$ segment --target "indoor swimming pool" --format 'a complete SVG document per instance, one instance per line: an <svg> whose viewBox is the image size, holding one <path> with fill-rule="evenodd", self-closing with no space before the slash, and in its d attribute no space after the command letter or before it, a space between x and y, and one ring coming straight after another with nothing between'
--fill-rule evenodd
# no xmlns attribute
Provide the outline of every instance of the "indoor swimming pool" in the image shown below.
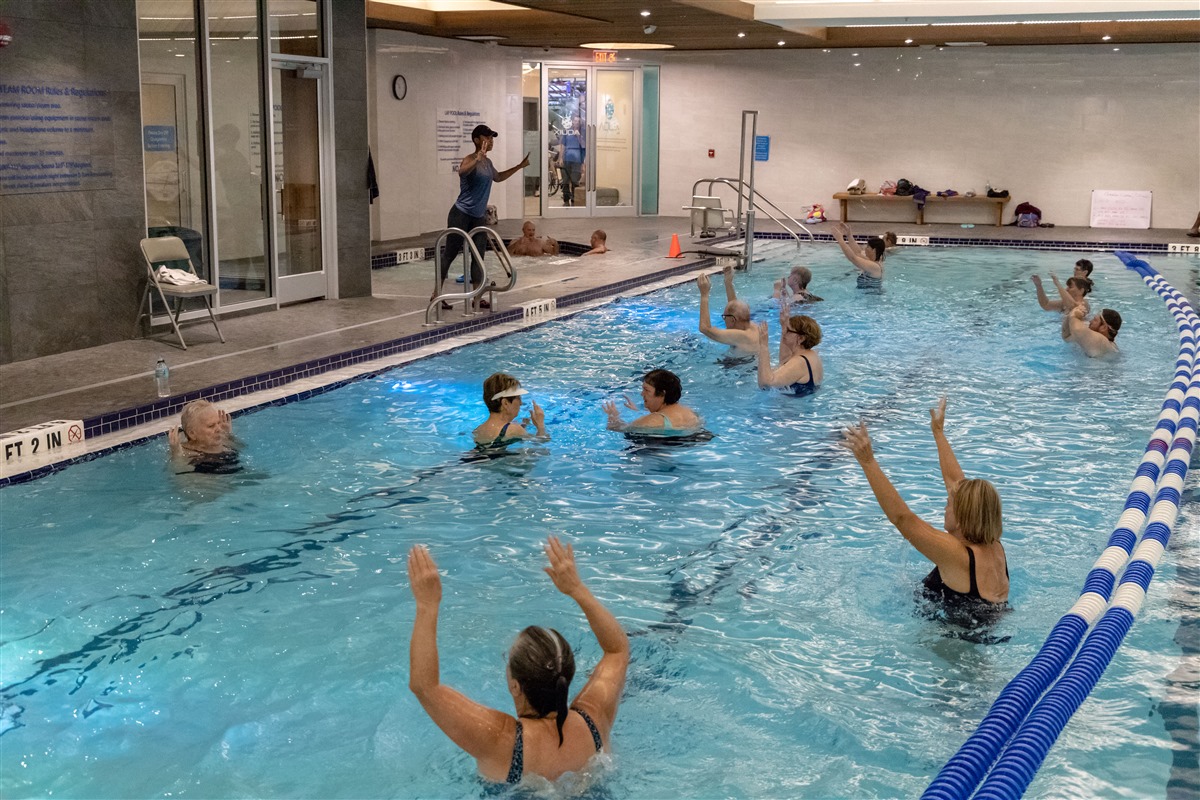
<svg viewBox="0 0 1200 800"><path fill-rule="evenodd" d="M888 256L885 289L864 293L836 248L762 246L767 259L736 279L737 292L770 327L773 355L780 334L770 286L795 263L811 266L820 303L806 308L823 326L824 386L806 399L757 389L753 364L733 363L697 331L698 292L690 282L422 360L312 398L237 416L244 472L226 475L170 475L162 438L1 490L5 522L0 544L0 793L5 797L465 797L529 792L484 786L469 759L435 727L406 687L413 604L404 565L411 544L426 543L444 573L439 640L442 682L509 713L503 654L517 632L530 623L557 627L577 650L577 691L599 654L581 613L546 578L541 543L553 533L575 544L582 576L631 634L632 660L609 759L598 767L584 796L600 798L755 797L881 798L918 796L1068 609L1112 529L1174 370L1179 341L1164 304L1112 255L1008 249L904 248ZM1175 700L1186 681L1178 635L1195 621L1196 471L1190 472L1174 539L1139 618L1104 677L1063 733L1030 788L1030 797L1158 796L1197 777L1179 757L1182 719ZM947 396L946 431L968 476L991 479L1002 496L1013 609L988 629L965 629L941 619L914 596L930 565L887 523L853 457L838 444L842 427L865 419L883 469L921 518L940 525L945 500L927 410ZM647 446L605 429L603 400L638 395L645 371L670 368L714 438L689 446ZM1117 359L1089 359L1059 338L1059 315L1039 309L1029 275L1054 270L1065 279L1083 254L1095 261L1093 308L1114 307L1124 318ZM489 460L473 456L470 431L486 417L480 384L493 371L511 372L545 409L550 439ZM1200 258L1155 256L1146 259L1193 301ZM718 325L724 292L714 279L713 318ZM534 789L543 796L565 796L575 786Z"/></svg>

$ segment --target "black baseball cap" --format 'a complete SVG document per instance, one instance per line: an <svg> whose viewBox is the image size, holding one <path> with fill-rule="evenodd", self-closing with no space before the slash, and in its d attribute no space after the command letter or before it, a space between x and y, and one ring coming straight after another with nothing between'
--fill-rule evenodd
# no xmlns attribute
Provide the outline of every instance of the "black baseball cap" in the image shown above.
<svg viewBox="0 0 1200 800"><path fill-rule="evenodd" d="M497 137L498 133L487 126L487 125L482 124L476 126L473 130L471 136L472 139L480 137Z"/></svg>

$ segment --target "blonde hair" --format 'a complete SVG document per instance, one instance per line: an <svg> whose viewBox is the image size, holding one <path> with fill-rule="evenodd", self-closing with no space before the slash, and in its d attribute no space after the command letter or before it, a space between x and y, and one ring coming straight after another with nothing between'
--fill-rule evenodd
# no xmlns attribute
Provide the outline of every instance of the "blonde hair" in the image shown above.
<svg viewBox="0 0 1200 800"><path fill-rule="evenodd" d="M212 403L206 400L200 399L192 401L185 405L181 412L180 425L186 435L190 439L192 438L191 431L203 413L208 409L214 407Z"/></svg>
<svg viewBox="0 0 1200 800"><path fill-rule="evenodd" d="M805 315L791 316L788 322L788 328L805 339L805 346L808 348L814 348L822 341L822 330L816 320L809 316Z"/></svg>
<svg viewBox="0 0 1200 800"><path fill-rule="evenodd" d="M1002 510L1000 497L996 489L989 481L982 479L968 479L960 482L955 489L952 500L952 508L959 528L965 540L972 544L989 544L998 541L1002 534Z"/></svg>

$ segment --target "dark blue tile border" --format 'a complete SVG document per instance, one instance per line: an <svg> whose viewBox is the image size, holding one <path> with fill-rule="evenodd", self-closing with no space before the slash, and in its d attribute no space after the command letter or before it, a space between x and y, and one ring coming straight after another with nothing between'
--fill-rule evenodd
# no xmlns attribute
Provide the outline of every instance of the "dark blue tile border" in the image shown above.
<svg viewBox="0 0 1200 800"><path fill-rule="evenodd" d="M1090 252L1112 252L1116 250L1150 254L1168 254L1167 243L1099 242L1056 240L1032 240L1003 238L999 235L991 238L962 238L943 236L928 236L930 246L981 247L1001 247L1023 249L1060 250L1072 250ZM793 235L783 232L756 233L755 239L778 240L794 240ZM835 242L831 234L813 232L814 240L818 242ZM740 236L708 240L714 244L740 240ZM873 235L882 236L884 230L857 234L863 236ZM905 233L906 236L925 236L920 233ZM866 223L856 223L860 228Z"/></svg>
<svg viewBox="0 0 1200 800"><path fill-rule="evenodd" d="M445 325L397 339L227 382L167 398L85 419L85 436L89 438L114 432L180 413L184 405L196 399L204 399L215 402L279 386L285 383L419 348L427 344L524 318L520 307L503 310L478 318ZM612 284L562 296L557 299L557 306L561 308L578 305L712 265L714 259L706 258ZM145 437L140 439L1 479L0 487L26 482L82 462L156 438ZM395 368L390 365L351 377L235 412L234 417L260 408L282 405L339 388L352 382L373 377Z"/></svg>

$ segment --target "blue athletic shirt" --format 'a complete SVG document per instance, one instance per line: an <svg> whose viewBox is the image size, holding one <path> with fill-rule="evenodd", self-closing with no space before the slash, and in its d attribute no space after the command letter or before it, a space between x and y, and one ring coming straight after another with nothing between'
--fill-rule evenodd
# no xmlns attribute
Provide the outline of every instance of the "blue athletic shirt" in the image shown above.
<svg viewBox="0 0 1200 800"><path fill-rule="evenodd" d="M486 214L486 209L492 184L497 175L495 168L489 158L477 164L474 169L467 173L460 173L460 194L455 203L456 207L466 214L474 218L483 218Z"/></svg>

